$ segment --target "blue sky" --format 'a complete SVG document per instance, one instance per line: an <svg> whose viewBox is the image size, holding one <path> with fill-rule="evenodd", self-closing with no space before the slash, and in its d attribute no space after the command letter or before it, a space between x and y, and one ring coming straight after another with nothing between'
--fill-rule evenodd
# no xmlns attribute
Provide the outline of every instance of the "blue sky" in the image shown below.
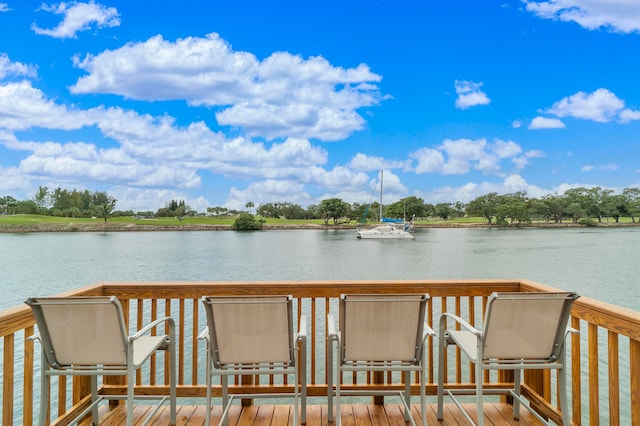
<svg viewBox="0 0 640 426"><path fill-rule="evenodd" d="M377 183L379 169L385 169L385 203L415 195L430 203L468 201L485 193L525 191L534 198L580 186L598 186L617 191L640 184L640 3L636 0L456 0L441 2L395 0L259 1L110 1L49 3L24 0L0 0L0 195L31 199L39 186L107 191L118 199L117 209L156 210L172 199L184 199L191 208L203 212L212 205L244 210L246 203L291 202L305 207L330 197L367 204Z"/></svg>

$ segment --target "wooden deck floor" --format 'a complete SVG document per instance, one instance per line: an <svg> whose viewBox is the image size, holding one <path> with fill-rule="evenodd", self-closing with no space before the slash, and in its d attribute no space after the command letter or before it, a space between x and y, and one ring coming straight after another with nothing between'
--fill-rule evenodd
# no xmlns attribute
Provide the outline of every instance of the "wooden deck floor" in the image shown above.
<svg viewBox="0 0 640 426"><path fill-rule="evenodd" d="M405 425L401 406L396 404L387 404L383 406L368 404L354 404L341 406L342 422L344 426L382 426ZM229 425L234 426L281 426L292 425L293 409L287 405L265 405L257 404L245 408L235 405L231 407ZM512 407L505 404L493 403L484 403L485 425L514 425L525 426L542 424L525 409L521 409L521 417L519 421L512 420ZM436 419L436 404L429 404L427 411L427 420L429 425L466 425L467 423L462 415L453 404L445 404L444 422ZM179 405L177 413L177 425L205 425L205 405ZM101 412L100 426L125 425L125 409L121 406L111 410L104 406ZM307 410L307 426L328 426L326 405L308 405ZM159 410L150 424L156 426L169 426L169 409L165 406ZM142 419L151 411L151 406L137 406L135 409L136 425L142 424ZM215 406L212 410L211 425L218 425L222 411L220 406ZM412 405L412 416L419 426L421 421L419 405ZM464 407L469 410L471 417L476 420L474 404L468 404ZM80 425L91 425L88 420Z"/></svg>

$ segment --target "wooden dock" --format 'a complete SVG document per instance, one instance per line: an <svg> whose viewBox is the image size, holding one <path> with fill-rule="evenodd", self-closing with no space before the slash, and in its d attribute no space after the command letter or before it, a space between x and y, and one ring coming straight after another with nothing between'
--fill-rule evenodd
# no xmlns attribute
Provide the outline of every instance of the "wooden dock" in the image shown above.
<svg viewBox="0 0 640 426"><path fill-rule="evenodd" d="M341 410L342 422L343 426L382 426L405 425L402 406L398 404L377 405L371 404L343 404ZM292 426L293 410L290 405L269 405L255 404L244 408L237 404L230 409L229 426ZM499 426L512 425L525 426L542 424L525 409L521 409L520 421L515 421L512 417L512 407L506 404L494 403L486 403L483 407L485 415L485 424ZM437 421L436 412L437 408L436 404L429 404L427 410L427 425L467 425L466 420L453 404L445 404L444 421ZM177 425L199 426L205 424L205 405L179 405L177 413ZM109 426L124 425L126 414L123 405L110 410L106 405L101 411L100 426ZM326 426L334 424L327 421L327 405L308 405L306 426ZM169 426L169 408L165 406L158 411L150 425L157 426ZM154 406L140 405L135 408L135 425L139 424ZM222 410L220 406L214 406L212 410L211 425L217 425L221 418ZM421 423L420 406L412 404L412 415L417 424ZM472 418L476 419L474 404L464 404ZM80 425L89 426L91 420L87 420Z"/></svg>

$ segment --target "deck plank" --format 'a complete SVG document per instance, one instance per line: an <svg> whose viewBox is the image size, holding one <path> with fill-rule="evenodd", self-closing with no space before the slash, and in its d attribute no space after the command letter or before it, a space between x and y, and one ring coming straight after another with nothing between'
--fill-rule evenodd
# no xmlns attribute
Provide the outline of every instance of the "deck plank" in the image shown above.
<svg viewBox="0 0 640 426"><path fill-rule="evenodd" d="M403 407L399 404L387 404L383 406L368 404L341 404L341 417L343 426L401 426L406 425L403 418ZM293 408L289 405L264 405L260 404L244 407L237 404L231 407L229 413L229 426L293 426ZM541 424L527 410L521 409L520 421L514 421L512 407L505 404L495 403L484 403L485 424L497 426L537 426ZM427 423L432 425L447 426L467 425L465 418L453 404L445 404L444 421L437 421L437 404L427 404ZM204 405L178 406L177 417L177 425L200 426L205 424L206 409ZM124 405L113 408L105 406L100 409L101 426L120 426L125 424L126 411ZM307 405L307 426L330 426L334 424L328 422L328 414L326 405ZM163 406L155 416L151 424L155 426L169 426L169 407ZM134 424L139 425L152 407L146 406L136 406L134 413L136 417ZM216 426L221 419L222 411L221 406L213 406L211 413L211 425ZM419 404L412 404L411 415L418 425L421 423L421 412ZM477 417L474 403L462 404L475 421ZM81 423L82 426L90 425L90 420Z"/></svg>

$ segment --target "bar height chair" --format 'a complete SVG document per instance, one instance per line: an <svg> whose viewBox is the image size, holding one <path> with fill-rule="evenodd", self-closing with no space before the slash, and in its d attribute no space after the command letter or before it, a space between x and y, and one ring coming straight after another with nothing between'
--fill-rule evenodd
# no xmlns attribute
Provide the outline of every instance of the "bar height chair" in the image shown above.
<svg viewBox="0 0 640 426"><path fill-rule="evenodd" d="M241 296L211 297L206 296L202 298L207 318L207 328L202 331L198 338L205 341L207 346L206 375L207 392L206 397L206 425L210 426L212 383L214 374L221 378L223 414L219 424L227 425L229 409L235 397L253 398L282 397L288 395L281 393L229 393L228 377L236 375L293 375L293 386L294 411L293 426L298 424L298 406L300 400L302 413L300 423L306 423L306 352L307 320L305 315L300 315L299 332L295 333L294 328L292 302L292 296ZM298 345L300 345L300 375L298 371Z"/></svg>
<svg viewBox="0 0 640 426"><path fill-rule="evenodd" d="M578 331L567 327L573 302L579 297L573 292L507 292L491 294L488 299L482 329L477 329L456 315L444 312L440 317L439 342L438 397L438 419L443 420L443 401L445 395L450 396L470 424L475 424L456 396L476 394L477 425L484 425L483 404L483 395L488 394L508 394L514 397L513 407L514 419L519 419L520 403L545 425L549 423L534 410L520 394L521 375L523 370L532 369L558 369L558 389L563 425L570 425L569 411L567 403L565 352L565 343L568 333ZM475 367L475 390L449 389L444 388L444 357L448 345L456 345ZM487 390L483 388L484 372L490 370L514 370L514 388ZM446 327L448 318L461 326L461 330Z"/></svg>
<svg viewBox="0 0 640 426"><path fill-rule="evenodd" d="M56 297L30 298L24 302L31 307L39 332L32 337L41 343L42 349L41 399L39 425L45 425L49 411L49 376L91 376L91 404L72 421L77 421L92 412L92 423L98 425L98 404L104 400L126 400L126 426L133 426L135 372L158 350L166 351L170 359L169 383L169 395L155 396L135 396L135 399L152 399L160 401L142 424L147 424L163 403L168 401L170 405L170 423L176 425L176 369L174 320L170 317L160 318L150 323L132 335L128 335L121 304L116 297ZM97 376L127 375L127 396L98 394ZM168 334L149 335L150 330L164 323L168 325Z"/></svg>
<svg viewBox="0 0 640 426"><path fill-rule="evenodd" d="M340 426L341 422L340 408L342 395L387 395L400 397L404 407L404 420L416 424L410 413L410 399L411 371L418 372L419 378L422 425L426 425L425 365L427 337L436 335L425 322L425 310L430 295L416 295L372 294L370 295L341 295L339 302L339 328L337 328L334 316L329 314L327 320L329 346L327 355L328 361L328 420L333 423L333 370L337 369L337 377L335 389L336 413L336 425ZM387 390L370 391L362 390L341 390L341 373L346 371L364 371L401 372L404 377L405 391ZM334 368L333 352L334 342L337 346L337 357Z"/></svg>

